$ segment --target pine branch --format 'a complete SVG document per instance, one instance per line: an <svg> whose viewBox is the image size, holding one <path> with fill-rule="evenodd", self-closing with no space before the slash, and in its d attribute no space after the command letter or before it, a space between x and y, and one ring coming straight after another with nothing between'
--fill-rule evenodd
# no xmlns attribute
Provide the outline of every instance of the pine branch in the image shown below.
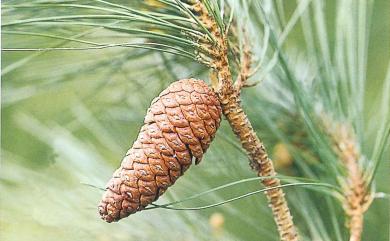
<svg viewBox="0 0 390 241"><path fill-rule="evenodd" d="M342 179L343 183L341 185L344 192L343 208L348 218L347 223L350 233L350 241L360 241L363 230L364 213L368 210L373 200L373 196L368 189L368 184L364 178L364 173L359 163L359 161L362 157L351 129L344 124L335 124L331 125L330 123L335 123L328 120L324 121L325 128L330 136L334 146L334 150L338 156L339 160L346 170L346 176Z"/></svg>
<svg viewBox="0 0 390 241"><path fill-rule="evenodd" d="M229 65L228 54L229 48L226 34L227 30L219 28L217 22L213 16L218 15L211 12L204 3L199 1L194 5L198 15L201 20L213 35L217 41L215 45L211 43L204 43L206 48L211 52L213 73L211 77L213 86L221 102L223 113L227 119L233 131L239 139L249 158L251 167L257 172L259 176L275 176L276 174L272 163L263 144L259 139L254 131L250 121L241 106L241 101L239 96L240 88L234 88L231 71ZM277 225L281 240L286 241L291 241L298 240L298 236L282 189L276 188L265 192L274 215L274 218ZM273 177L262 181L263 185L270 188L280 186L280 179ZM246 63L244 69L250 66ZM246 58L250 55L248 51Z"/></svg>

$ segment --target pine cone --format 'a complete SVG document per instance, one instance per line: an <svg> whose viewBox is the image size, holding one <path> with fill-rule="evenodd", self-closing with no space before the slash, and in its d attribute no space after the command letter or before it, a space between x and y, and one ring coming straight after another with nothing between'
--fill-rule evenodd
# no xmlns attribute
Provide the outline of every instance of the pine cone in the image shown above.
<svg viewBox="0 0 390 241"><path fill-rule="evenodd" d="M102 218L108 222L117 221L145 208L149 204L158 199L190 166L194 157L197 165L214 137L221 120L221 109L220 104L214 92L209 89L206 83L201 80L185 79L173 83L156 98L152 102L151 106L148 110L144 122L137 139L122 161L120 168L116 170L107 185L107 189L99 205L99 212Z"/></svg>

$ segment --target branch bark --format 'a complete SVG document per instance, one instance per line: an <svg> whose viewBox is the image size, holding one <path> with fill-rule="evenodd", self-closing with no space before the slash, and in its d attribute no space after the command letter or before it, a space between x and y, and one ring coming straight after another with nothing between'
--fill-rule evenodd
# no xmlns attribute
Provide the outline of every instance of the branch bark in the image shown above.
<svg viewBox="0 0 390 241"><path fill-rule="evenodd" d="M216 89L217 95L222 106L222 110L233 131L239 139L249 158L251 167L256 171L258 176L275 176L276 174L271 160L268 156L267 152L263 144L259 139L254 131L250 121L242 108L239 96L239 89L233 88L231 76L227 61L224 60L217 64L215 74L220 84ZM280 236L281 240L286 241L297 241L298 237L297 232L293 223L292 217L286 201L284 192L280 187L266 192L267 199L272 210L273 214ZM261 183L266 187L273 187L278 186L281 184L279 179L275 177L264 179Z"/></svg>
<svg viewBox="0 0 390 241"><path fill-rule="evenodd" d="M249 77L250 60L250 49L244 50L243 62L241 63L242 69L239 74L238 81L234 85L229 64L228 55L229 45L228 47L227 31L219 28L215 20L201 1L197 1L193 6L194 11L196 11L199 19L210 32L216 41L216 43L204 42L203 47L208 50L212 60L211 65L213 71L211 75L211 79L212 85L218 97L222 107L222 111L230 125L233 131L239 139L243 148L245 149L250 161L250 166L256 171L258 176L274 176L276 175L272 162L268 155L264 146L257 136L248 118L241 105L240 94L241 88L245 86L247 78ZM274 217L282 241L298 241L298 235L293 222L292 217L285 198L284 191L280 188L276 188L265 192ZM280 185L280 181L277 177L272 177L263 180L262 182L265 187L275 187Z"/></svg>
<svg viewBox="0 0 390 241"><path fill-rule="evenodd" d="M246 151L250 160L251 167L256 171L258 176L275 176L276 172L263 144L256 135L248 118L241 106L240 101L237 95L237 92L225 93L217 92L221 102L223 112L234 132L239 139L243 147ZM297 233L293 224L293 221L282 189L278 188L265 192L266 195L271 208L282 240L298 240ZM269 178L262 181L263 185L267 187L274 187L280 185L280 180L277 178Z"/></svg>

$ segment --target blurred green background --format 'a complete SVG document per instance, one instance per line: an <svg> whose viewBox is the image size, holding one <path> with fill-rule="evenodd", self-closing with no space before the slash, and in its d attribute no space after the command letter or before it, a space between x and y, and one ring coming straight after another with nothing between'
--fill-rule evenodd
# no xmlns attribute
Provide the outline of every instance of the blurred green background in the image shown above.
<svg viewBox="0 0 390 241"><path fill-rule="evenodd" d="M173 81L182 78L193 77L207 79L207 70L188 60L178 59L167 54L138 49L115 48L95 50L79 51L2 52L1 120L0 239L5 241L34 240L138 240L278 240L271 213L267 206L264 195L260 194L218 207L199 211L178 211L157 209L138 213L118 223L108 224L99 219L96 207L103 192L86 184L103 187L136 137L150 102L161 91ZM201 164L190 169L158 202L177 200L222 184L254 176L248 165L248 161L225 120L214 141ZM368 61L366 95L366 116L372 115L381 104L377 93L381 90L390 58L390 2L386 0L374 2L368 50ZM363 240L384 241L389 239L389 203L387 199L377 199L367 214ZM259 85L244 92L243 103L257 132L263 139L273 158L276 154L273 147L280 142L269 129L265 128L259 116L263 114L256 102L263 85ZM11 34L2 34L2 48L50 47L61 44L63 40ZM188 202L184 206L198 206L216 202L260 188L258 182L250 182ZM85 34L88 39L111 43L126 41L127 36L97 28ZM387 161L383 162L376 178L378 192L390 193L389 160L387 151ZM39 16L46 13L26 8L15 12L2 8L2 22ZM37 25L48 32L70 36L88 31L82 25L63 30L55 26ZM288 47L299 51L302 47L302 37L298 28L289 38ZM329 17L329 36L334 31L332 21L334 4L330 2L326 12ZM286 192L299 201L299 196L292 187ZM288 175L294 175L288 166L278 171ZM286 3L286 12L293 10L295 3ZM375 136L370 136L366 142L371 147ZM295 216L296 223L303 222L300 216ZM17 1L2 1L9 4ZM302 207L293 206L293 211ZM330 217L319 217L326 220Z"/></svg>

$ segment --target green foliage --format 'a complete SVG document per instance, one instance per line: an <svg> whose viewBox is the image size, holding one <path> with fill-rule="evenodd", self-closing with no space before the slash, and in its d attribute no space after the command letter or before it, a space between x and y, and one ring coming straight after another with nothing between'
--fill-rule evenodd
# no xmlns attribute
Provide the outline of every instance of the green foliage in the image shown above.
<svg viewBox="0 0 390 241"><path fill-rule="evenodd" d="M138 240L211 240L277 240L277 233L260 186L227 123L223 124L202 163L190 169L150 210L138 213L116 224L107 224L99 220L96 207L102 192L83 183L99 187L103 186L136 136L150 101L171 82L181 78L193 77L208 80L209 52L202 48L198 40L215 41L190 9L189 1L169 0L127 1L15 1L2 2L2 164L0 184L1 195L0 234L6 240ZM256 73L250 81L261 81L259 85L243 92L243 104L256 130L280 168L288 199L302 240L347 240L347 230L344 225L345 216L341 207L343 179L346 173L335 151L324 122L341 123L350 127L356 138L366 179L377 198L367 213L363 240L387 240L389 224L388 209L389 178L390 92L390 53L386 50L390 39L387 1L248 1L226 1L206 0L205 4L216 20L219 28L224 30L231 26L236 28L236 35L229 39L231 46L236 46L239 51L230 53L234 73L238 73L237 54L242 53L244 28L250 37ZM217 211L225 216L223 231L219 232L208 223L208 218ZM283 165L276 148L280 143L286 147L290 157Z"/></svg>

